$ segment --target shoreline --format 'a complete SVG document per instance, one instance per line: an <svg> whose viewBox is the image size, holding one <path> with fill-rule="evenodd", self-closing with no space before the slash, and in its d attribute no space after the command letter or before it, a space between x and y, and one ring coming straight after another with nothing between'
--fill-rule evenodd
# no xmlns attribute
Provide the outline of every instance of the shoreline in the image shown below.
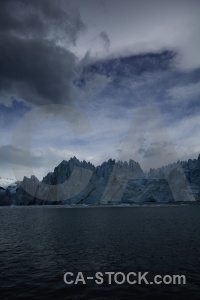
<svg viewBox="0 0 200 300"><path fill-rule="evenodd" d="M2 208L16 209L15 208L19 209L22 208L58 208L72 209L75 208L75 209L82 208L128 208L148 207L155 207L153 208L161 207L165 207L190 206L199 206L200 204L200 202L188 202L186 203L182 202L180 203L161 203L145 204L147 203L141 204L118 204L98 205L75 205L77 204L71 205L66 204L60 205L61 204L53 205L10 205L0 206L0 210Z"/></svg>

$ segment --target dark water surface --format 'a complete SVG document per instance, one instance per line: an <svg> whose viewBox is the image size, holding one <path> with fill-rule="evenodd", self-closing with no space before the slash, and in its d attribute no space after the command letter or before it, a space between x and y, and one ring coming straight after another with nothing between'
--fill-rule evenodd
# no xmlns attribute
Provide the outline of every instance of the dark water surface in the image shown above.
<svg viewBox="0 0 200 300"><path fill-rule="evenodd" d="M162 207L86 208L27 207L17 208L0 208L0 299L108 299L200 299L200 206L160 206ZM94 281L88 280L86 285L66 285L63 280L63 274L67 271L76 273L80 271L86 276L94 276L96 271L106 272L110 271L127 273L131 271L136 272L149 272L149 276L171 274L186 275L186 285L136 285L132 285L125 283L121 285L105 283L97 286Z"/></svg>

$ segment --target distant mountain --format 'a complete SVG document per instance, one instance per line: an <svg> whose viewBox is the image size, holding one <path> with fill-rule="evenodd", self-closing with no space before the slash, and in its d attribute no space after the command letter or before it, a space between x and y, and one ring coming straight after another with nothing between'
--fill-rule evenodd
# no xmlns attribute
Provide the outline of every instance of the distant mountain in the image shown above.
<svg viewBox="0 0 200 300"><path fill-rule="evenodd" d="M2 177L0 175L0 189L5 189L9 186L12 185L12 186L16 185L16 184L14 179Z"/></svg>
<svg viewBox="0 0 200 300"><path fill-rule="evenodd" d="M12 204L19 205L52 204L72 204L77 205L86 204L95 205L146 203L156 202L160 203L177 202L185 202L200 201L200 155L197 159L174 163L157 169L150 169L149 173L144 173L139 164L133 160L123 162L110 159L97 167L89 162L83 161L79 161L75 156L68 161L62 161L54 170L54 172L48 173L40 182L34 175L29 178L25 177L21 183L14 184L14 181L3 185L4 181L0 179L1 192L0 193L0 205L8 205Z"/></svg>

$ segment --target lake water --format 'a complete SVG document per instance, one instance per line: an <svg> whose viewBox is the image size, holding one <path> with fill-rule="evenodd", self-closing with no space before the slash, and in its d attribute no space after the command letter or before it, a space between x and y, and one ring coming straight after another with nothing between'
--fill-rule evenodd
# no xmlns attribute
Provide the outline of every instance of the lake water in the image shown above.
<svg viewBox="0 0 200 300"><path fill-rule="evenodd" d="M200 299L200 206L187 206L126 207L80 208L37 207L0 208L0 299L55 299L162 299ZM87 280L86 285L80 283L68 285L63 282L63 275L67 272L83 272L83 276L94 276L96 272L112 272L110 271L127 273L131 272L149 272L148 276L153 277L158 274L165 275L177 274L186 276L186 285L138 284L132 285L126 283L119 285L113 282L109 285L107 280L102 284L96 284L91 280Z"/></svg>

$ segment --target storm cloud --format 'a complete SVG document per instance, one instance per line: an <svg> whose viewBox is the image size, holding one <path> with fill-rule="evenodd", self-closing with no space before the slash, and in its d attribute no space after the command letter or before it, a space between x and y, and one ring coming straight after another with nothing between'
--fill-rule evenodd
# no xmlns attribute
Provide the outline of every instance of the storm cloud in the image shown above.
<svg viewBox="0 0 200 300"><path fill-rule="evenodd" d="M90 160L96 165L110 158L133 159L139 162L144 169L154 166L161 166L179 159L183 160L196 157L200 150L199 137L200 91L200 54L199 32L200 2L195 0L188 1L178 0L169 1L109 0L42 0L38 1L24 0L1 0L0 5L0 146L0 176L4 176L9 161L8 152L14 160L14 165L26 167L28 161L24 160L26 149L22 142L14 144L15 131L21 121L30 117L34 124L32 134L25 125L27 134L31 139L31 164L41 176L50 171L62 160L75 155L80 159ZM148 127L142 127L147 124L148 112L137 118L138 108L154 107L159 111L148 123L153 129L148 139ZM167 134L160 138L160 126L156 121L159 115ZM84 129L84 119L88 123L91 130L74 134L78 128ZM43 111L33 120L31 113L36 109ZM159 139L151 139L151 134L158 132ZM23 139L27 140L23 130L19 130ZM78 113L72 114L74 108ZM130 138L126 138L131 130ZM130 127L135 119L135 125Z"/></svg>
<svg viewBox="0 0 200 300"><path fill-rule="evenodd" d="M36 105L51 103L69 103L72 98L73 81L75 76L76 60L76 56L68 49L70 44L75 44L79 34L85 27L80 17L78 10L72 7L71 2L59 0L55 2L46 0L36 1L21 0L17 1L9 0L1 1L0 18L0 64L1 68L0 81L0 101L9 105L10 101L10 96L14 95L17 98Z"/></svg>

